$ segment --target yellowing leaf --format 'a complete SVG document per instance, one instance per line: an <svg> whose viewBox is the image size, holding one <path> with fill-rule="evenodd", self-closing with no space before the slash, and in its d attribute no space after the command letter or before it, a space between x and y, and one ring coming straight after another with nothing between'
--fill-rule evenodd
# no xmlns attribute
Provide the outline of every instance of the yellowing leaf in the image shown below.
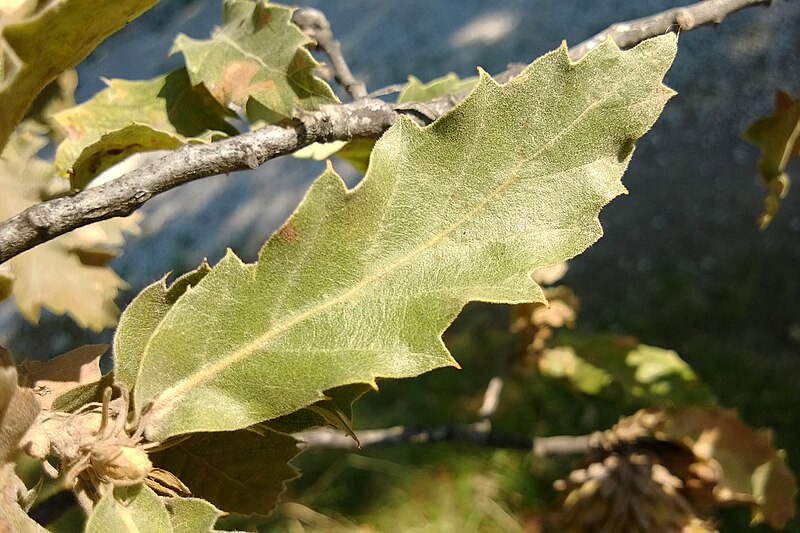
<svg viewBox="0 0 800 533"><path fill-rule="evenodd" d="M59 174L69 177L74 188L83 188L94 176L135 152L162 149L172 149L186 143L208 142L237 132L225 119L230 114L211 97L204 87L193 87L185 68L145 81L109 80L108 87L81 105L61 111L53 117L64 131L65 138L58 147L55 160Z"/></svg>
<svg viewBox="0 0 800 533"><path fill-rule="evenodd" d="M33 391L42 409L50 409L54 400L61 395L82 385L100 380L101 374L99 362L101 357L107 351L108 345L86 345L55 357L46 362L36 361L24 361L20 363L19 368L22 384Z"/></svg>
<svg viewBox="0 0 800 533"><path fill-rule="evenodd" d="M791 158L800 156L800 100L782 91L776 91L775 100L775 109L773 114L759 119L752 123L743 135L746 139L760 147L762 152L759 164L759 170L764 179L769 190L769 194L765 200L765 209L759 220L760 229L765 229L778 210L779 201L788 193L789 178L785 171L786 166Z"/></svg>
<svg viewBox="0 0 800 533"><path fill-rule="evenodd" d="M34 324L38 322L41 308L45 307L56 314L68 313L80 326L98 331L115 325L119 311L113 301L119 291L126 283L105 265L113 253L100 260L88 254L86 263L81 256L101 246L113 252L122 242L122 230L137 231L136 217L130 218L104 221L54 239L16 256L7 263L7 270L0 274L0 286L11 284L17 307L25 318ZM11 139L0 157L0 219L6 219L40 201L50 186L54 170L52 165L37 158L35 154L46 142L24 125Z"/></svg>
<svg viewBox="0 0 800 533"><path fill-rule="evenodd" d="M247 111L251 121L271 114L275 119L292 117L299 111L319 108L321 104L336 103L337 99L327 83L313 75L318 65L305 47L311 42L291 21L292 9L278 4L270 4L266 1L238 0L223 0L223 27L208 40L196 40L182 34L176 38L172 53L180 52L184 55L188 72L193 85L204 84L215 98L224 105L234 104Z"/></svg>
<svg viewBox="0 0 800 533"><path fill-rule="evenodd" d="M157 0L62 0L49 2L27 2L18 9L0 11L0 27L2 31L0 42L0 138L1 149L34 100L44 87L62 72L73 67L91 52L100 42L154 5Z"/></svg>
<svg viewBox="0 0 800 533"><path fill-rule="evenodd" d="M714 490L715 498L721 502L739 502L752 504L755 521L764 521L774 528L781 529L796 515L797 480L786 464L784 451L774 449L771 431L753 429L741 421L734 410L717 408L689 407L657 414L657 423L651 428L657 438L679 442L689 447L698 458L709 461L715 468L717 476L717 485Z"/></svg>
<svg viewBox="0 0 800 533"><path fill-rule="evenodd" d="M136 410L148 409L145 436L154 441L189 432L233 430L295 412L324 398L323 391L354 383L374 384L377 377L402 378L457 364L441 342L441 334L469 300L514 303L542 299L542 289L531 279L531 272L578 254L601 236L598 209L624 190L619 180L629 161L635 140L648 130L673 92L660 83L675 54L674 36L662 36L622 53L610 40L573 64L565 46L540 58L509 84L501 86L484 73L470 97L425 129L402 117L377 143L364 181L350 192L331 168L318 178L295 213L263 247L256 264L243 264L232 252L171 306L144 346L134 389Z"/></svg>

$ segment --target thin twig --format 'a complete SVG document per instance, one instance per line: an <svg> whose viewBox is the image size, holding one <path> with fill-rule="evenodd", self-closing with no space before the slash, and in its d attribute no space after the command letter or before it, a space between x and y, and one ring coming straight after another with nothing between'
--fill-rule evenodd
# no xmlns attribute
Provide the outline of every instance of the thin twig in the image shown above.
<svg viewBox="0 0 800 533"><path fill-rule="evenodd" d="M628 48L646 39L669 32L685 32L700 26L721 23L726 16L742 9L760 4L769 5L772 0L706 0L687 6L670 9L654 15L625 22L616 23L570 50L570 55L573 60L577 60L608 38L612 38L619 48Z"/></svg>
<svg viewBox="0 0 800 533"><path fill-rule="evenodd" d="M292 21L307 35L316 42L316 47L324 52L328 57L334 72L335 80L342 85L349 95L355 100L367 97L367 90L365 84L354 77L342 53L340 43L334 37L329 22L323 12L312 8L299 8L293 13Z"/></svg>
<svg viewBox="0 0 800 533"><path fill-rule="evenodd" d="M398 114L409 114L413 106L396 107L378 100L363 98L351 103L325 107L319 111L303 114L286 127L272 126L213 143L185 145L159 160L128 173L106 184L66 197L50 200L31 207L0 224L0 264L25 251L75 229L102 220L131 214L154 196L188 182L201 178L256 167L271 159L294 152L310 143L361 138L377 138L394 122ZM770 0L707 0L681 9L685 20L679 25L685 31L703 24L721 20L728 14L750 6L768 4ZM635 21L637 30L629 32L608 30L626 47L669 30L675 23L663 25L664 13ZM466 91L425 102L426 118L435 118L445 113L467 95ZM513 66L494 78L504 84L522 70ZM591 49L594 38L575 47L572 52ZM647 20L660 20L660 24L649 24ZM686 20L687 15L693 18L691 26Z"/></svg>
<svg viewBox="0 0 800 533"><path fill-rule="evenodd" d="M490 432L485 426L479 425L458 425L419 429L400 426L382 429L355 431L358 442L341 432L328 428L321 428L300 433L294 436L305 443L305 448L354 449L386 445L454 442L496 448L532 450L533 440L528 437L516 435L502 435Z"/></svg>
<svg viewBox="0 0 800 533"><path fill-rule="evenodd" d="M592 449L591 435L540 437L533 439L527 436L494 433L485 425L479 423L474 425L439 426L431 428L410 428L403 426L395 426L389 428L355 431L358 442L342 432L329 428L320 428L299 433L294 436L305 443L305 449L343 449L350 450L371 447L404 444L422 444L442 442L450 442L495 448L530 450L538 457L558 455L577 455L586 453Z"/></svg>

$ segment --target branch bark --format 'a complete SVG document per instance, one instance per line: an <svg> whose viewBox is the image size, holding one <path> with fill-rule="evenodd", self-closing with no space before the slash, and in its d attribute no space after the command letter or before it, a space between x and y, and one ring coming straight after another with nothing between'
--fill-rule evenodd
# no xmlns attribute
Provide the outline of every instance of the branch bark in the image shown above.
<svg viewBox="0 0 800 533"><path fill-rule="evenodd" d="M292 21L316 42L316 47L323 51L329 58L335 79L347 92L354 101L368 96L365 84L354 77L341 51L341 44L334 38L329 22L323 12L312 8L299 8L293 13Z"/></svg>
<svg viewBox="0 0 800 533"><path fill-rule="evenodd" d="M183 146L159 160L142 167L106 184L32 206L0 225L0 264L25 251L75 229L102 220L131 214L154 196L188 182L201 178L256 167L271 159L294 152L314 142L348 141L357 138L377 138L393 124L399 114L407 114L424 125L444 114L468 93L464 92L417 104L392 105L375 99L360 98L351 103L331 106L299 116L288 126L271 126L207 145L197 144ZM682 8L674 9L626 23L618 23L569 51L573 58L578 58L596 46L600 39L610 35L620 47L629 47L651 37L680 29L687 31L700 25L717 23L733 12L760 4L769 4L771 0L707 0ZM506 83L525 67L516 65L496 76L497 82ZM351 88L352 94L361 94L360 90Z"/></svg>

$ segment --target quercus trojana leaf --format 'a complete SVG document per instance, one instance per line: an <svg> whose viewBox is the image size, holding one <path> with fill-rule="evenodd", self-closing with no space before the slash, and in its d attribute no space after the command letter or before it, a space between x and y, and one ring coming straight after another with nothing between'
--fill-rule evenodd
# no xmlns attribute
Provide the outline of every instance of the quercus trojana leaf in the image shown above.
<svg viewBox="0 0 800 533"><path fill-rule="evenodd" d="M17 2L0 7L0 27L2 31L0 42L0 108L0 150L4 146L12 132L42 89L62 72L76 65L103 40L151 7L157 0L62 0L50 2Z"/></svg>
<svg viewBox="0 0 800 533"><path fill-rule="evenodd" d="M299 453L296 439L292 437L261 428L257 433L248 429L231 432L203 433L193 435L176 445L150 455L154 465L175 474L191 491L194 496L207 500L220 509L228 512L269 514L274 508L280 495L285 490L285 482L297 477L297 470L287 463Z"/></svg>
<svg viewBox="0 0 800 533"><path fill-rule="evenodd" d="M230 113L215 101L203 86L193 87L185 69L180 69L169 74L143 81L107 80L109 86L81 105L61 111L54 116L54 120L64 130L65 138L58 147L55 158L56 167L61 175L69 177L74 188L83 188L94 176L135 152L162 149L173 149L185 143L208 142L237 132L225 119Z"/></svg>
<svg viewBox="0 0 800 533"><path fill-rule="evenodd" d="M221 531L213 528L217 521L223 514L220 510L216 508L210 503L204 500L196 498L169 498L165 502L169 514L172 527L175 533L215 533Z"/></svg>
<svg viewBox="0 0 800 533"><path fill-rule="evenodd" d="M663 35L623 53L608 41L574 64L563 47L540 58L511 83L500 87L484 72L472 95L426 129L403 117L376 144L364 182L350 192L330 168L313 185L296 212L262 249L256 264L246 265L230 253L175 303L153 331L144 348L134 390L136 410L149 409L144 434L153 441L188 432L232 430L294 412L324 398L323 391L350 383L374 383L377 377L409 377L455 363L439 336L468 301L521 302L542 299L542 292L529 273L578 254L601 236L598 209L624 190L619 180L630 158L635 140L648 130L673 92L660 83L675 54L675 37Z"/></svg>
<svg viewBox="0 0 800 533"><path fill-rule="evenodd" d="M188 72L193 85L203 84L218 101L226 106L234 104L246 110L251 121L265 119L269 122L294 116L297 112L316 108L323 104L333 103L338 101L327 83L313 75L318 65L306 48L310 41L291 21L292 9L278 4L271 4L266 1L238 0L223 0L223 25L209 40L196 40L182 34L176 38L172 53L180 52L184 55Z"/></svg>
<svg viewBox="0 0 800 533"><path fill-rule="evenodd" d="M163 500L147 487L142 485L138 485L127 488L119 488L112 491L107 491L100 499L90 514L85 527L85 533L170 533L174 531L170 522L170 515Z"/></svg>
<svg viewBox="0 0 800 533"><path fill-rule="evenodd" d="M126 385L129 391L133 390L144 349L154 330L181 295L195 285L211 270L205 261L198 268L179 277L168 287L166 283L166 276L143 290L129 305L122 316L114 338L113 352L114 356L114 371L117 381Z"/></svg>
<svg viewBox="0 0 800 533"><path fill-rule="evenodd" d="M41 306L57 314L67 313L81 326L98 331L116 324L119 311L113 301L119 289L125 286L125 282L105 265L122 243L122 231L133 232L138 230L137 224L138 216L109 220L85 227L42 244L11 259L0 271L0 286L11 286L17 307L25 318L34 323L38 322ZM52 187L53 165L34 156L47 142L30 128L25 123L11 138L0 158L0 219L7 219L41 200ZM105 255L97 254L99 248L105 250Z"/></svg>
<svg viewBox="0 0 800 533"><path fill-rule="evenodd" d="M789 185L789 178L785 171L786 166L791 158L800 156L800 98L796 98L782 91L776 91L774 114L755 120L744 133L744 137L761 148L762 152L759 164L759 170L770 192L765 200L765 209L759 220L760 229L765 229L778 210L779 201L786 195Z"/></svg>

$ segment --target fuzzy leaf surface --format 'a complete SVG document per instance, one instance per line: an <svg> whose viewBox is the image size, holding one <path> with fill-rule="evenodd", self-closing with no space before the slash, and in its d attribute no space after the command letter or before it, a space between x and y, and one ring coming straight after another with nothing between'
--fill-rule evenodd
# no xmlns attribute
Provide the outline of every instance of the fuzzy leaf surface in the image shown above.
<svg viewBox="0 0 800 533"><path fill-rule="evenodd" d="M99 43L155 4L157 0L63 0L52 2L11 2L19 6L16 11L9 5L0 10L2 33L0 41L0 101L4 103L0 108L0 149L4 146L12 132L42 89L62 72L73 67L89 54Z"/></svg>
<svg viewBox="0 0 800 533"><path fill-rule="evenodd" d="M169 513L172 526L175 533L215 533L219 531L214 526L223 513L207 501L196 498L184 498L177 497L166 499L166 506Z"/></svg>
<svg viewBox="0 0 800 533"><path fill-rule="evenodd" d="M402 378L457 364L443 344L440 336L468 301L513 303L543 299L542 289L531 279L531 272L578 254L601 236L598 210L625 189L620 182L636 140L649 129L673 92L660 83L676 52L674 37L664 35L623 53L609 41L575 64L569 60L565 46L538 59L515 80L502 87L484 73L471 96L425 129L402 117L376 144L365 180L350 192L331 168L318 178L293 216L264 244L256 264L244 264L230 252L195 288L178 299L153 332L145 347L135 386L136 409L150 408L144 434L153 441L188 432L233 430L291 413L322 399L324 390L355 383L373 384L378 377Z"/></svg>
<svg viewBox="0 0 800 533"><path fill-rule="evenodd" d="M139 217L135 216L105 221L90 225L42 244L15 257L5 264L0 274L0 286L8 284L21 314L30 322L37 324L42 306L57 314L68 314L82 327L97 331L116 325L119 311L113 301L120 289L126 286L124 281L105 265L114 255L123 241L123 232L135 233L138 229L137 222ZM0 219L6 219L41 201L47 191L52 190L53 165L36 157L36 152L46 144L45 140L33 130L26 127L27 122L11 137L0 158ZM102 248L108 252L103 259L97 260L97 250Z"/></svg>
<svg viewBox="0 0 800 533"><path fill-rule="evenodd" d="M69 177L74 188L82 188L96 175L135 152L163 149L173 149L185 143L209 142L237 132L225 119L229 113L215 101L203 86L193 87L185 68L149 80L133 81L115 79L107 81L108 87L80 105L57 113L53 118L64 131L66 137L58 147L55 158L56 167L62 176Z"/></svg>
<svg viewBox="0 0 800 533"><path fill-rule="evenodd" d="M289 436L270 431L255 432L246 429L233 432L203 433L194 435L174 446L151 455L154 465L175 474L191 491L194 496L208 501L221 510L228 512L269 514L273 510L285 488L285 482L298 476L297 470L287 463L299 453L296 439Z"/></svg>
<svg viewBox="0 0 800 533"><path fill-rule="evenodd" d="M786 195L790 181L785 169L790 159L800 156L800 99L778 90L775 96L775 108L773 114L759 119L752 123L743 135L748 140L761 148L762 152L759 162L759 170L769 190L769 194L765 200L765 209L759 220L762 230L767 226L778 210L779 201Z"/></svg>
<svg viewBox="0 0 800 533"><path fill-rule="evenodd" d="M113 346L114 358L114 371L117 381L125 384L130 392L134 389L136 377L147 342L158 325L181 295L199 282L211 269L206 263L202 263L198 268L179 277L168 287L166 283L166 276L142 290L128 306L120 320L120 325L115 333Z"/></svg>
<svg viewBox="0 0 800 533"><path fill-rule="evenodd" d="M162 499L146 486L140 485L127 488L119 488L113 491L108 491L95 506L88 518L85 528L85 533L172 533L173 529L170 520L170 516Z"/></svg>
<svg viewBox="0 0 800 533"><path fill-rule="evenodd" d="M181 34L176 39L171 53L180 52L184 55L188 72L193 85L204 84L217 101L225 105L235 104L242 109L247 109L251 120L272 114L275 119L293 117L298 111L316 109L321 105L338 102L331 88L322 80L313 75L318 65L306 48L310 41L291 21L292 9L278 4L270 4L266 1L238 0L223 0L223 27L208 40L197 40ZM247 104L252 98L260 109L257 117L253 116L252 107Z"/></svg>

